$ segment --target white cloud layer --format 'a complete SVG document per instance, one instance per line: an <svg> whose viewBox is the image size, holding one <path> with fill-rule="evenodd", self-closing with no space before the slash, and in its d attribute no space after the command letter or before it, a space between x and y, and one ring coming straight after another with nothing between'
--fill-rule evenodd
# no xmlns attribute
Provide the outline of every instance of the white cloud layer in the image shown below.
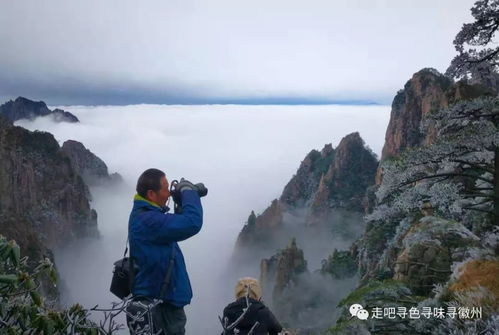
<svg viewBox="0 0 499 335"><path fill-rule="evenodd" d="M61 144L68 139L78 140L106 162L111 172L118 172L123 175L126 185L119 190L98 188L91 189L94 198L91 206L99 213L98 223L102 236L102 240L77 244L63 252L56 253L57 263L69 292L67 298L70 302L79 301L89 308L99 303L103 307L115 300L108 291L111 277L112 262L122 257L126 237L128 216L131 208L136 180L142 171L153 166L162 169L170 180L185 177L194 182L204 182L209 189L208 196L202 199L204 210L204 227L198 235L181 243L193 287L194 297L191 305L187 307L188 319L188 334L216 334L220 331L217 315L221 314L224 306L233 299L234 278L225 272L237 235L252 209L259 214L279 195L307 153L314 148L320 150L327 142L337 146L342 137L357 130L367 143L379 156L389 118L389 106L379 106L197 106L137 105L133 106L82 107L68 106L62 107L78 116L81 123L54 123L48 118L39 118L34 121L18 121L17 124L32 130L38 129L51 132ZM248 269L248 273L258 276L258 269ZM335 247L344 248L343 244L330 244L331 250Z"/></svg>

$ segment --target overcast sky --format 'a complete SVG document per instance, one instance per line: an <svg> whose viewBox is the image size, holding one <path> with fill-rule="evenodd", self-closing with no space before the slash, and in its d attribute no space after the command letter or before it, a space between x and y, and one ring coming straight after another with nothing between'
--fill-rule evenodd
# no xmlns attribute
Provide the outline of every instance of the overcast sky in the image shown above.
<svg viewBox="0 0 499 335"><path fill-rule="evenodd" d="M394 95L414 73L424 67L433 67L443 72L455 54L452 42L463 23L472 21L470 10L474 0L277 0L213 0L209 1L173 0L142 1L134 0L91 0L77 1L55 0L0 0L0 97L2 101L21 95L51 104L207 103L238 103L362 101L390 103Z"/></svg>

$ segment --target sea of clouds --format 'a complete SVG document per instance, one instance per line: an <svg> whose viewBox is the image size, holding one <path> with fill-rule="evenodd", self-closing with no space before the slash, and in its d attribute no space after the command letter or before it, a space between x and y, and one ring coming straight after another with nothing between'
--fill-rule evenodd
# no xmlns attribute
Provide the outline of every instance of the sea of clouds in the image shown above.
<svg viewBox="0 0 499 335"><path fill-rule="evenodd" d="M56 106L75 114L81 123L55 123L48 117L27 121L23 120L15 123L31 130L43 130L52 133L60 144L69 139L80 141L107 164L110 172L119 172L124 178L125 184L114 188L92 187L92 207L97 210L100 239L80 241L63 250L56 251L56 262L63 281L65 304L79 302L86 307L100 306L105 307L117 300L109 291L113 262L122 257L126 239L128 219L137 178L146 169L152 167L162 169L170 180L184 177L196 183L203 182L209 189L208 195L202 199L204 211L204 226L199 234L180 243L187 265L194 294L191 305L187 306L187 334L220 334L218 317L226 304L233 300L234 275L226 272L237 236L250 212L260 213L279 195L308 152L314 149L320 150L327 142L336 147L341 139L351 132L358 131L369 147L380 156L389 117L390 106L355 106L333 105L307 106L185 105L131 105L127 106ZM258 275L258 269L250 268L247 274Z"/></svg>

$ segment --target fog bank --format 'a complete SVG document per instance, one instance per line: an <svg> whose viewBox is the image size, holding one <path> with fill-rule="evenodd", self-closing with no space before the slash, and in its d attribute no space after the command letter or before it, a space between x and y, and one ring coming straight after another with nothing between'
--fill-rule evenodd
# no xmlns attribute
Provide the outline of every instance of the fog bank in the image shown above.
<svg viewBox="0 0 499 335"><path fill-rule="evenodd" d="M194 295L191 305L187 306L187 334L214 334L220 331L217 317L225 305L233 299L233 278L225 272L238 233L252 210L259 214L269 205L271 200L278 197L306 154L313 149L321 149L327 142L337 146L342 137L356 130L376 154L380 155L389 118L389 106L251 106L229 105L178 106L170 105L134 105L130 106L58 106L76 115L82 121L76 124L54 123L48 118L39 118L34 121L19 121L15 123L32 130L38 129L52 132L61 145L67 138L79 141L107 163L110 172L119 172L124 178L125 184L117 188L93 187L91 191L93 198L91 206L98 212L98 225L102 236L99 240L75 243L70 249L56 252L56 261L68 291L65 295L66 303L81 302L86 308L96 305L107 306L116 299L108 292L112 271L112 262L122 257L126 239L128 217L132 204L136 180L142 171L151 167L161 168L170 180L184 177L194 182L204 182L209 190L208 196L202 199L204 210L204 226L199 234L181 243L192 284Z"/></svg>

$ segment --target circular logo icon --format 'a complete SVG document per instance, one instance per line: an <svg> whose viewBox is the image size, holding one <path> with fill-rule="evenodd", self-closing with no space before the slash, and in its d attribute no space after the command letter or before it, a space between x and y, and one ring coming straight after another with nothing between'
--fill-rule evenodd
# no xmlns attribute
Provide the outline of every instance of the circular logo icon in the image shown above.
<svg viewBox="0 0 499 335"><path fill-rule="evenodd" d="M369 316L369 314L367 310L363 309L363 306L359 304L354 304L350 306L349 311L352 317L357 317L361 320L367 320Z"/></svg>

